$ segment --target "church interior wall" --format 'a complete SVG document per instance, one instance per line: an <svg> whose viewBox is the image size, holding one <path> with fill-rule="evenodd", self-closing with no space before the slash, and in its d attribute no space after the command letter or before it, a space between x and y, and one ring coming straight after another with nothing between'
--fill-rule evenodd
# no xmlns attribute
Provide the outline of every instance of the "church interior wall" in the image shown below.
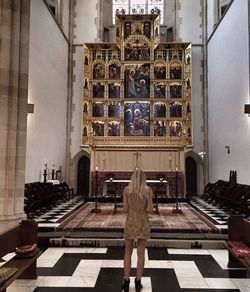
<svg viewBox="0 0 250 292"><path fill-rule="evenodd" d="M101 41L98 39L99 25L98 20L97 18L99 14L98 7L98 0L76 0L75 11L75 17L74 21L75 25L74 34L74 44L82 44L85 42L94 42Z"/></svg>
<svg viewBox="0 0 250 292"><path fill-rule="evenodd" d="M194 145L193 151L197 153L204 151L203 137L204 137L203 114L203 71L202 63L203 63L203 46L193 46L192 49L192 104L193 112L192 110L193 140L193 147Z"/></svg>
<svg viewBox="0 0 250 292"><path fill-rule="evenodd" d="M208 126L209 132L209 158L210 180L215 181L222 179L228 180L230 170L236 170L239 183L249 183L250 164L249 147L250 120L248 116L244 114L244 104L249 103L249 61L248 0L234 1L214 33L208 44L208 100L209 122ZM226 146L230 146L229 150Z"/></svg>
<svg viewBox="0 0 250 292"><path fill-rule="evenodd" d="M73 59L74 64L73 77L73 98L74 110L72 114L72 128L74 129L71 133L71 160L80 150L82 130L82 122L78 122L82 120L82 97L83 75L83 44L85 41L92 42L96 42L98 36L97 32L99 29L96 18L97 18L97 1L87 1L76 1L74 9L74 39L73 44L74 48Z"/></svg>
<svg viewBox="0 0 250 292"><path fill-rule="evenodd" d="M41 179L41 171L47 162L48 168L51 169L53 164L57 170L61 165L64 169L65 163L66 133L67 105L67 76L68 54L68 44L52 17L43 1L37 0L32 0L31 5L30 34L29 69L29 75L28 102L34 104L34 113L28 115L27 132L26 182L33 182Z"/></svg>
<svg viewBox="0 0 250 292"><path fill-rule="evenodd" d="M208 38L211 35L214 29L216 22L217 24L217 19L218 17L216 11L216 4L217 0L209 0L211 1L207 1L207 32Z"/></svg>
<svg viewBox="0 0 250 292"><path fill-rule="evenodd" d="M62 15L61 20L62 23L61 24L63 30L67 38L69 38L69 0L61 0L61 11Z"/></svg>
<svg viewBox="0 0 250 292"><path fill-rule="evenodd" d="M74 49L73 57L75 66L74 65L73 73L74 77L73 80L73 95L72 100L73 104L72 121L71 142L71 158L73 158L80 150L82 130L82 123L78 121L82 121L83 116L82 109L82 99L83 69L84 65L83 64L83 50L82 46L75 46Z"/></svg>
<svg viewBox="0 0 250 292"><path fill-rule="evenodd" d="M178 41L185 42L187 41L192 43L193 44L198 44L202 43L202 1L198 0L188 1L183 0L179 0L178 9L179 9L178 14L177 21L179 22L178 25Z"/></svg>

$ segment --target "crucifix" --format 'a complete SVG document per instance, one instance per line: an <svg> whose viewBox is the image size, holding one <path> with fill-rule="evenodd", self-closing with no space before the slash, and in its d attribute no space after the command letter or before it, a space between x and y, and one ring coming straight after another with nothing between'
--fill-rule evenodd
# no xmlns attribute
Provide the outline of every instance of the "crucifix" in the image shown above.
<svg viewBox="0 0 250 292"><path fill-rule="evenodd" d="M136 163L135 167L138 167L139 155L142 155L137 151L135 151L137 152L132 154L136 156Z"/></svg>

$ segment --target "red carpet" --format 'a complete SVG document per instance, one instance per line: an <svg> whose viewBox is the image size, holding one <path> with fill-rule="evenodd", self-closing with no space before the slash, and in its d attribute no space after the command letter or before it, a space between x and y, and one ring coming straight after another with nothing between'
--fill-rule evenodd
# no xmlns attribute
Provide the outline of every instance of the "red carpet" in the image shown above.
<svg viewBox="0 0 250 292"><path fill-rule="evenodd" d="M196 210L186 203L182 203L178 205L183 212L177 214L171 213L175 204L159 204L159 214L150 214L150 223L152 231L164 232L205 233L218 233L221 231L213 225L210 221L203 216ZM91 213L91 211L94 207L94 203L86 203L67 218L57 227L57 231L62 230L82 231L86 230L105 231L122 231L124 227L126 215L122 208L118 208L116 213L113 214L113 203L104 203L100 205L101 213Z"/></svg>

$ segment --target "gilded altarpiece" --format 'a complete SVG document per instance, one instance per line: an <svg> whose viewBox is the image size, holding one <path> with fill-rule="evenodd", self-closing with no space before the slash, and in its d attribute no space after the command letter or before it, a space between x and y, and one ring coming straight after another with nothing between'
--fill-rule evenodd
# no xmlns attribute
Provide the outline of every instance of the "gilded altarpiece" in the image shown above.
<svg viewBox="0 0 250 292"><path fill-rule="evenodd" d="M184 172L184 150L192 146L191 93L191 43L160 43L160 22L159 15L116 15L115 37L116 43L84 43L83 116L82 148L90 151L93 159L92 168L102 165L102 171L117 170L120 166L115 166L108 162L105 151L131 151L131 158L135 151L149 151L151 156L158 150L159 155L159 167L153 163L153 171L159 170L172 171L178 170ZM165 163L160 161L162 156ZM100 155L96 154L99 150Z"/></svg>

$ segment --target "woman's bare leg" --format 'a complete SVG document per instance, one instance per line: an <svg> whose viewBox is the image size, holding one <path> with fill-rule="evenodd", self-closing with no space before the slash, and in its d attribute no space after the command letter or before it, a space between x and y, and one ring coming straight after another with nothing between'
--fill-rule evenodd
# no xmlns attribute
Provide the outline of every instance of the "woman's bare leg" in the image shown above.
<svg viewBox="0 0 250 292"><path fill-rule="evenodd" d="M137 262L137 266L136 279L139 280L141 279L143 273L145 260L145 249L147 241L144 239L138 239L137 244L137 258L138 256Z"/></svg>
<svg viewBox="0 0 250 292"><path fill-rule="evenodd" d="M124 263L124 277L127 281L129 279L131 268L131 257L133 250L133 240L125 239L125 246Z"/></svg>

